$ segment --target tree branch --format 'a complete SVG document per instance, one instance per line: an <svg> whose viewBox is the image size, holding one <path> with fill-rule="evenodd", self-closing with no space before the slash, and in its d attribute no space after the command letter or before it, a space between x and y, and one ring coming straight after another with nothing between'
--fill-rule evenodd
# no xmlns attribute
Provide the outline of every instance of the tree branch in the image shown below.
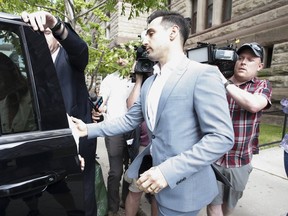
<svg viewBox="0 0 288 216"><path fill-rule="evenodd" d="M97 8L100 7L105 4L105 1L104 0L101 2L97 5L96 5L93 7L89 9L83 13L75 17L75 19L86 15L87 14Z"/></svg>
<svg viewBox="0 0 288 216"><path fill-rule="evenodd" d="M34 5L31 4L27 1L25 1L27 4L32 6L42 8L50 11L54 11L56 12L64 17L66 17L69 21L71 24L72 20L62 12L59 10L46 6L35 4L36 5L32 4Z"/></svg>
<svg viewBox="0 0 288 216"><path fill-rule="evenodd" d="M95 69L94 73L93 73L96 77L97 75L97 73L99 69L101 63L104 55L105 53L106 52L102 51L101 55L96 68Z"/></svg>

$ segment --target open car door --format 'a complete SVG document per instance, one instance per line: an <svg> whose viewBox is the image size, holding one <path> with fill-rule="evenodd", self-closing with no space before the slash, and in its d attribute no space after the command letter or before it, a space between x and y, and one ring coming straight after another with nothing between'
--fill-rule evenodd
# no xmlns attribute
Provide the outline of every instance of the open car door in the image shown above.
<svg viewBox="0 0 288 216"><path fill-rule="evenodd" d="M29 201L34 197L44 197L43 193L51 188L52 194L67 192L71 195L71 188L68 183L77 184L75 179L79 180L77 196L83 197L79 191L82 187L82 178L76 143L69 127L62 95L53 62L43 33L35 32L18 17L7 14L0 13L0 174L0 215L27 215L22 211L27 211L27 206L19 209L19 204L16 210L13 201ZM49 206L49 210L44 210L49 215L65 215L58 212L51 212L52 206ZM75 200L78 209L82 209L81 205L83 201Z"/></svg>

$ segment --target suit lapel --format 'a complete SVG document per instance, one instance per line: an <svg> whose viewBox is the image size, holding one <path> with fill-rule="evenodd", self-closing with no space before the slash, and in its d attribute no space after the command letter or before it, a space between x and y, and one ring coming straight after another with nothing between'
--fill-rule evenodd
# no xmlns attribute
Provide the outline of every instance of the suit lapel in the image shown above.
<svg viewBox="0 0 288 216"><path fill-rule="evenodd" d="M156 128L156 126L160 118L162 112L165 107L167 100L169 96L187 69L187 67L190 61L185 56L175 68L175 70L168 79L163 88L159 101L156 117L155 126L154 128Z"/></svg>
<svg viewBox="0 0 288 216"><path fill-rule="evenodd" d="M154 75L149 79L147 79L147 85L145 85L144 93L145 92L146 92L145 96L144 107L144 111L145 119L147 119L146 121L147 127L148 127L150 131L152 131L152 127L148 117L148 102L147 104L148 96L149 92L152 85L156 77L156 75Z"/></svg>

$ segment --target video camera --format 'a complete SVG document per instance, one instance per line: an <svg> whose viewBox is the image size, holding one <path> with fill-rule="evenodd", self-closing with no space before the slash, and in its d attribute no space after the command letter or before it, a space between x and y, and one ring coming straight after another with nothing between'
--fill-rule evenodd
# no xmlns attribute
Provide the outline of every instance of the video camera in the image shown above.
<svg viewBox="0 0 288 216"><path fill-rule="evenodd" d="M187 50L187 55L189 59L199 62L218 66L219 70L223 74L225 78L230 78L234 73L234 67L238 57L236 50L233 46L234 45L229 45L226 47L217 48L215 44L213 44L198 42L196 48L193 48L189 50Z"/></svg>
<svg viewBox="0 0 288 216"><path fill-rule="evenodd" d="M137 62L135 66L134 71L136 73L153 73L153 67L155 64L155 62L150 60L149 61L148 55L146 51L144 46L138 46L140 47L135 47L136 55L136 60Z"/></svg>
<svg viewBox="0 0 288 216"><path fill-rule="evenodd" d="M136 60L137 62L135 66L134 71L136 73L150 73L150 76L153 72L153 67L155 64L155 62L150 60L149 61L148 54L144 46L142 45L138 46L135 46L136 56ZM143 30L140 35L137 36L140 38L140 39L142 43L144 39L146 34L146 30Z"/></svg>

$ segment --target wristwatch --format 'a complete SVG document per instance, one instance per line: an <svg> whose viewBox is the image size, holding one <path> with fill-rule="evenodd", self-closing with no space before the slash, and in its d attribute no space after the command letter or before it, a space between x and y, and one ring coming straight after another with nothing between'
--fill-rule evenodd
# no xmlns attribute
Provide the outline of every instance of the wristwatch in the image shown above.
<svg viewBox="0 0 288 216"><path fill-rule="evenodd" d="M226 89L228 85L233 84L234 84L231 80L227 80L227 81L224 85L225 89Z"/></svg>
<svg viewBox="0 0 288 216"><path fill-rule="evenodd" d="M59 41L63 40L62 36L64 32L66 27L65 26L64 22L58 17L56 17L57 21L57 22L53 28L51 28L52 33L55 38ZM60 28L61 30L62 25L63 23L63 27L61 31L59 33Z"/></svg>
<svg viewBox="0 0 288 216"><path fill-rule="evenodd" d="M51 30L53 33L57 31L61 28L62 22L60 18L58 16L57 18L56 16L57 22L53 28L51 28Z"/></svg>

